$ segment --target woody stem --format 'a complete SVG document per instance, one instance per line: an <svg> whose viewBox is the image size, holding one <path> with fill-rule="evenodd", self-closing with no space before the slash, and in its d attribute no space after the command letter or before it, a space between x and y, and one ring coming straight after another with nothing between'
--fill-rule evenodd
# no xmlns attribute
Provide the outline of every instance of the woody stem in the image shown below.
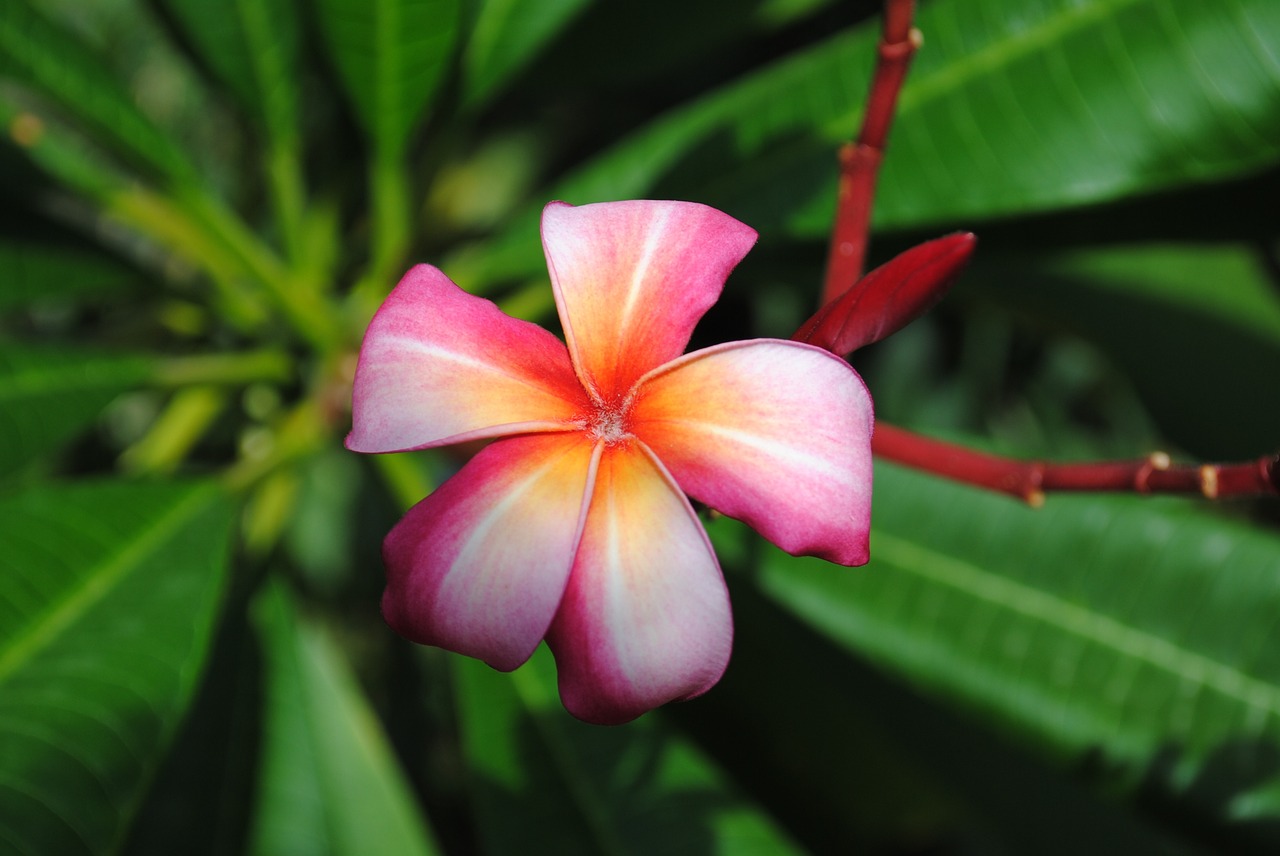
<svg viewBox="0 0 1280 856"><path fill-rule="evenodd" d="M1280 455L1263 456L1253 461L1228 464L1173 465L1167 455L1158 451L1138 461L1073 463L1069 464L1017 460L981 452L914 433L879 421L872 439L872 449L876 456L951 479L1013 496L1033 506L1042 505L1046 493L1055 491L1195 494L1212 499L1280 494Z"/></svg>
<svg viewBox="0 0 1280 856"><path fill-rule="evenodd" d="M864 265L877 177L900 92L911 59L923 41L920 32L913 28L914 0L886 0L882 33L871 87L861 129L855 142L845 144L839 152L840 168L837 208L824 283L822 305L830 302L850 287L861 276Z"/></svg>

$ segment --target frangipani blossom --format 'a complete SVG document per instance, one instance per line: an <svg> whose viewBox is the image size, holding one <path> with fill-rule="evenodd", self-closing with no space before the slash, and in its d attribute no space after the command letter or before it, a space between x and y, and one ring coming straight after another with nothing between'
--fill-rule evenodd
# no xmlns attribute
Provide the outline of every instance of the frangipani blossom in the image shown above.
<svg viewBox="0 0 1280 856"><path fill-rule="evenodd" d="M566 342L459 289L439 270L422 264L409 271L374 317L364 339L355 379L349 449L366 453L400 452L477 440L491 441L441 487L409 511L386 538L383 550L388 579L382 609L389 624L406 638L476 657L503 671L521 666L545 637L557 661L562 701L573 715L593 723L623 723L665 702L699 696L719 680L729 660L733 631L727 589L710 542L686 495L751 525L784 550L852 566L867 561L870 508L872 404L864 384L846 362L810 344L767 339L729 343L682 355L696 323L718 297L727 277L757 239L755 231L717 210L695 203L632 201L580 206L552 202L543 213L542 240Z"/></svg>

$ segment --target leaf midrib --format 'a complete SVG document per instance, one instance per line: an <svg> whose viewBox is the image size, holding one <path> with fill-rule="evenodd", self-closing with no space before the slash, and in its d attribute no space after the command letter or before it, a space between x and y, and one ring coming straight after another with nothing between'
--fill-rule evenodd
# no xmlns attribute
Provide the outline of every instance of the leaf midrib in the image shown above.
<svg viewBox="0 0 1280 856"><path fill-rule="evenodd" d="M898 103L898 116L902 117L930 101L946 99L984 75L1000 72L1027 56L1060 42L1067 36L1115 16L1127 8L1150 0L1112 0L1059 9L1037 24L1015 34L1008 34L989 40L985 46L923 73L911 73L901 92ZM849 135L849 123L863 112L863 105L859 106L826 125L827 129L841 136ZM929 36L925 30L925 45L927 50Z"/></svg>
<svg viewBox="0 0 1280 856"><path fill-rule="evenodd" d="M101 562L42 611L0 651L0 685L19 668L32 660L38 652L56 640L63 631L103 599L133 570L203 510L212 494L213 488L192 491L185 499L168 508L163 515L153 519L151 528L145 530L122 550Z"/></svg>
<svg viewBox="0 0 1280 856"><path fill-rule="evenodd" d="M404 144L403 135L392 119L400 119L400 81L396 72L400 64L400 46L394 35L401 25L398 6L395 0L379 0L375 3L374 14L375 40L373 62L373 80L374 92L379 108L376 120L379 129L376 143L379 148L398 153Z"/></svg>
<svg viewBox="0 0 1280 856"><path fill-rule="evenodd" d="M1231 666L1182 647L1163 638L1049 593L984 570L960 559L934 551L879 529L872 529L877 561L887 561L898 569L949 587L973 598L981 599L1001 609L1019 614L1112 651L1118 658L1141 661L1169 673L1179 680L1196 683L1242 705L1258 707L1268 713L1280 714L1280 687L1254 677Z"/></svg>

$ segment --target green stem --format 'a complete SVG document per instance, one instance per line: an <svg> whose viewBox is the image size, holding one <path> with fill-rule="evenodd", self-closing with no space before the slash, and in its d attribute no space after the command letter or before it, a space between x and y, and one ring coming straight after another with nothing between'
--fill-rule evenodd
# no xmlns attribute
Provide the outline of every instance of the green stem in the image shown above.
<svg viewBox="0 0 1280 856"><path fill-rule="evenodd" d="M341 319L335 307L326 300L314 283L302 281L291 273L275 255L233 214L225 209L219 202L194 186L180 189L178 201L185 211L236 257L248 273L270 296L300 336L325 354L342 346L346 339Z"/></svg>
<svg viewBox="0 0 1280 856"><path fill-rule="evenodd" d="M176 470L226 406L227 391L208 386L195 386L177 391L161 415L152 425L146 435L123 452L120 457L120 464L126 472L133 474L168 474Z"/></svg>
<svg viewBox="0 0 1280 856"><path fill-rule="evenodd" d="M380 278L387 276L399 266L408 247L410 230L409 177L402 152L382 148L376 152L371 165L372 221L372 272Z"/></svg>
<svg viewBox="0 0 1280 856"><path fill-rule="evenodd" d="M279 541L292 519L300 489L300 479L295 471L288 470L278 470L262 480L247 499L242 528L242 543L247 555L253 558L261 558L271 551Z"/></svg>
<svg viewBox="0 0 1280 856"><path fill-rule="evenodd" d="M409 244L411 216L409 193L410 180L402 151L383 146L375 149L369 165L370 197L370 263L352 292L351 301L362 321L369 316L394 284L394 280L401 271Z"/></svg>
<svg viewBox="0 0 1280 856"><path fill-rule="evenodd" d="M238 330L249 332L261 325L266 318L266 311L257 296L245 287L241 266L235 257L173 204L172 200L140 186L117 186L103 191L99 200L107 213L195 263L208 273L215 290L219 314Z"/></svg>
<svg viewBox="0 0 1280 856"><path fill-rule="evenodd" d="M32 129L19 142L34 161L60 180L99 203L105 211L200 265L208 272L216 287L220 311L238 330L252 331L266 318L255 294L245 288L245 278L256 283L280 310L300 336L326 354L344 346L348 338L338 308L329 302L315 282L292 272L232 213L196 181L178 181L168 195L127 181L97 163L35 117L0 104L0 119L25 120ZM283 155L268 168L282 208L281 219L298 224L286 227L301 241L302 187L296 157Z"/></svg>
<svg viewBox="0 0 1280 856"><path fill-rule="evenodd" d="M313 399L304 399L262 435L265 441L261 447L248 450L239 461L223 473L223 482L232 493L246 492L281 468L322 448L329 438L326 422L318 402Z"/></svg>
<svg viewBox="0 0 1280 856"><path fill-rule="evenodd" d="M305 191L300 162L295 144L291 141L276 140L272 143L266 156L265 168L271 193L277 225L286 255L295 268L303 267L305 239L304 234Z"/></svg>

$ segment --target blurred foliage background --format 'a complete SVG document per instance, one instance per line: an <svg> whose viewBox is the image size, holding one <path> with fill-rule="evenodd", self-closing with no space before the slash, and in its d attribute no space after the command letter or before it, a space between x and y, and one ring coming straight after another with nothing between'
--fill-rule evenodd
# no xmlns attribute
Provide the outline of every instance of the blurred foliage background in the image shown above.
<svg viewBox="0 0 1280 856"><path fill-rule="evenodd" d="M409 264L427 260L514 314L555 325L536 224L544 202L670 197L711 203L757 228L762 238L697 332L694 343L789 334L814 309L834 203L836 147L855 132L874 57L876 3L821 0L590 2L575 0L0 0L0 794L0 852L20 854L993 853L1273 853L1280 845L1280 544L1276 503L1052 496L1042 511L887 465L877 468L871 565L854 571L785 556L730 519L709 524L734 596L738 645L727 677L711 694L612 730L580 725L560 709L546 652L511 675L397 639L379 621L380 541L398 515L459 465L447 452L363 459L342 450L354 356L366 320ZM1005 453L1065 460L1140 456L1157 447L1183 458L1249 458L1280 447L1280 244L1280 3L1260 0L923 0L918 21L926 39L905 89L880 187L872 261L958 227L980 234L977 259L939 310L854 358L887 421Z"/></svg>

